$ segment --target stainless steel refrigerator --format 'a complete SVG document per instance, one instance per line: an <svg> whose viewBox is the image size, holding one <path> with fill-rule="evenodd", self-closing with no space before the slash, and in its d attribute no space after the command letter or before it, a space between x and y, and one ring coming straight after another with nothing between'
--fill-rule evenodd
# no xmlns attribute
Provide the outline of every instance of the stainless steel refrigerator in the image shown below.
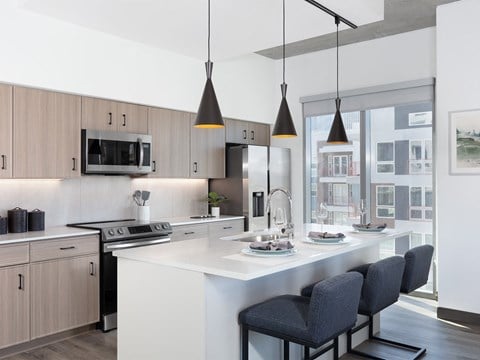
<svg viewBox="0 0 480 360"><path fill-rule="evenodd" d="M263 230L273 226L283 219L287 219L290 215L288 198L277 192L271 199L271 210L269 215L264 212L269 190L280 187L291 192L290 149L251 145L239 145L226 148L226 179L211 179L209 185L210 191L215 191L226 196L229 200L220 204L222 214L241 215L245 216L245 231L252 231ZM272 220L275 216L276 221Z"/></svg>

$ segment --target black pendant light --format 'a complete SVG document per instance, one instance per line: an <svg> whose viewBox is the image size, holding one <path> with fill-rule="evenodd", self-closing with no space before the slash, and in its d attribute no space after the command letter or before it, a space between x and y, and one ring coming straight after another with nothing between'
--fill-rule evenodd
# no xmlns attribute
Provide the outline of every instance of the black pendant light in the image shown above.
<svg viewBox="0 0 480 360"><path fill-rule="evenodd" d="M224 127L224 123L218 103L211 78L213 66L213 64L210 59L210 0L208 0L208 60L205 64L206 68L207 79L199 107L194 125L197 128L204 128L208 129Z"/></svg>
<svg viewBox="0 0 480 360"><path fill-rule="evenodd" d="M327 143L334 144L343 144L348 143L348 139L346 133L341 115L340 107L341 103L341 99L339 97L339 42L338 38L339 28L340 21L347 25L356 30L357 26L350 21L339 15L328 8L320 4L314 0L304 0L307 2L323 11L328 14L334 17L337 28L336 33L336 43L337 57L336 61L337 67L337 96L335 100L336 110L333 122L327 139Z"/></svg>
<svg viewBox="0 0 480 360"><path fill-rule="evenodd" d="M285 0L283 0L283 82L281 85L281 89L282 97L280 107L277 116L272 135L272 137L279 138L287 138L296 137L297 135L288 104L286 99L287 85L285 82Z"/></svg>
<svg viewBox="0 0 480 360"><path fill-rule="evenodd" d="M335 16L335 23L337 28L336 33L336 47L337 55L336 59L337 71L337 96L335 100L336 110L333 122L327 139L327 143L334 144L343 144L348 143L348 140L341 115L340 107L341 103L341 99L339 97L339 42L338 38L339 26L340 20L338 16Z"/></svg>

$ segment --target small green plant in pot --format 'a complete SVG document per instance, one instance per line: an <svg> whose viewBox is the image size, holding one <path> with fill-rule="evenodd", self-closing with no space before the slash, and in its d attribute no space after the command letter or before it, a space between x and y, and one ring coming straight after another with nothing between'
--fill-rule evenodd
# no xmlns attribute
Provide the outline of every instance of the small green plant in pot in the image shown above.
<svg viewBox="0 0 480 360"><path fill-rule="evenodd" d="M208 193L208 203L211 207L211 215L219 218L220 212L219 204L228 199L223 195L218 194L217 192L212 191Z"/></svg>

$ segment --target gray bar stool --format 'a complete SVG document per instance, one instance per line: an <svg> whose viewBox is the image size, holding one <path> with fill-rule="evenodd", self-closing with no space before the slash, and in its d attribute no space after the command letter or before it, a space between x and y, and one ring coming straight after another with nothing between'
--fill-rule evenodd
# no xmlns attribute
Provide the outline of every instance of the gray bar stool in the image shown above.
<svg viewBox="0 0 480 360"><path fill-rule="evenodd" d="M357 312L363 280L361 274L350 272L321 281L312 288L311 298L293 295L286 295L278 296L258 304L249 307L240 312L239 319L242 330L242 360L248 360L248 332L253 331L275 337L283 340L283 345L284 360L289 360L289 341L304 346L304 360L314 359L333 348L334 354L334 359L338 359L338 336L352 328L356 324ZM323 348L317 353L310 356L310 348L316 349L332 340L333 343Z"/></svg>

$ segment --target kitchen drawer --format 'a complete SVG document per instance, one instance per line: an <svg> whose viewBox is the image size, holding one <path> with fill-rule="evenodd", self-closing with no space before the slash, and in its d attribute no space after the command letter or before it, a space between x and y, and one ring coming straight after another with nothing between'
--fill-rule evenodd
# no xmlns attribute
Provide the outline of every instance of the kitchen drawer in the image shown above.
<svg viewBox="0 0 480 360"><path fill-rule="evenodd" d="M238 220L234 220L214 222L209 224L209 234L210 238L220 238L225 236L229 236L239 234L244 232L244 222L243 218Z"/></svg>
<svg viewBox="0 0 480 360"><path fill-rule="evenodd" d="M99 249L99 239L97 235L92 236L66 238L55 240L51 240L32 242L30 246L30 260L31 262L70 257L86 254L98 253Z"/></svg>
<svg viewBox="0 0 480 360"><path fill-rule="evenodd" d="M11 245L4 245L0 246L0 267L20 264L29 263L29 243L21 243L23 244Z"/></svg>
<svg viewBox="0 0 480 360"><path fill-rule="evenodd" d="M187 225L175 226L172 228L173 232L171 235L171 241L177 241L208 237L208 224L197 224L195 225Z"/></svg>

